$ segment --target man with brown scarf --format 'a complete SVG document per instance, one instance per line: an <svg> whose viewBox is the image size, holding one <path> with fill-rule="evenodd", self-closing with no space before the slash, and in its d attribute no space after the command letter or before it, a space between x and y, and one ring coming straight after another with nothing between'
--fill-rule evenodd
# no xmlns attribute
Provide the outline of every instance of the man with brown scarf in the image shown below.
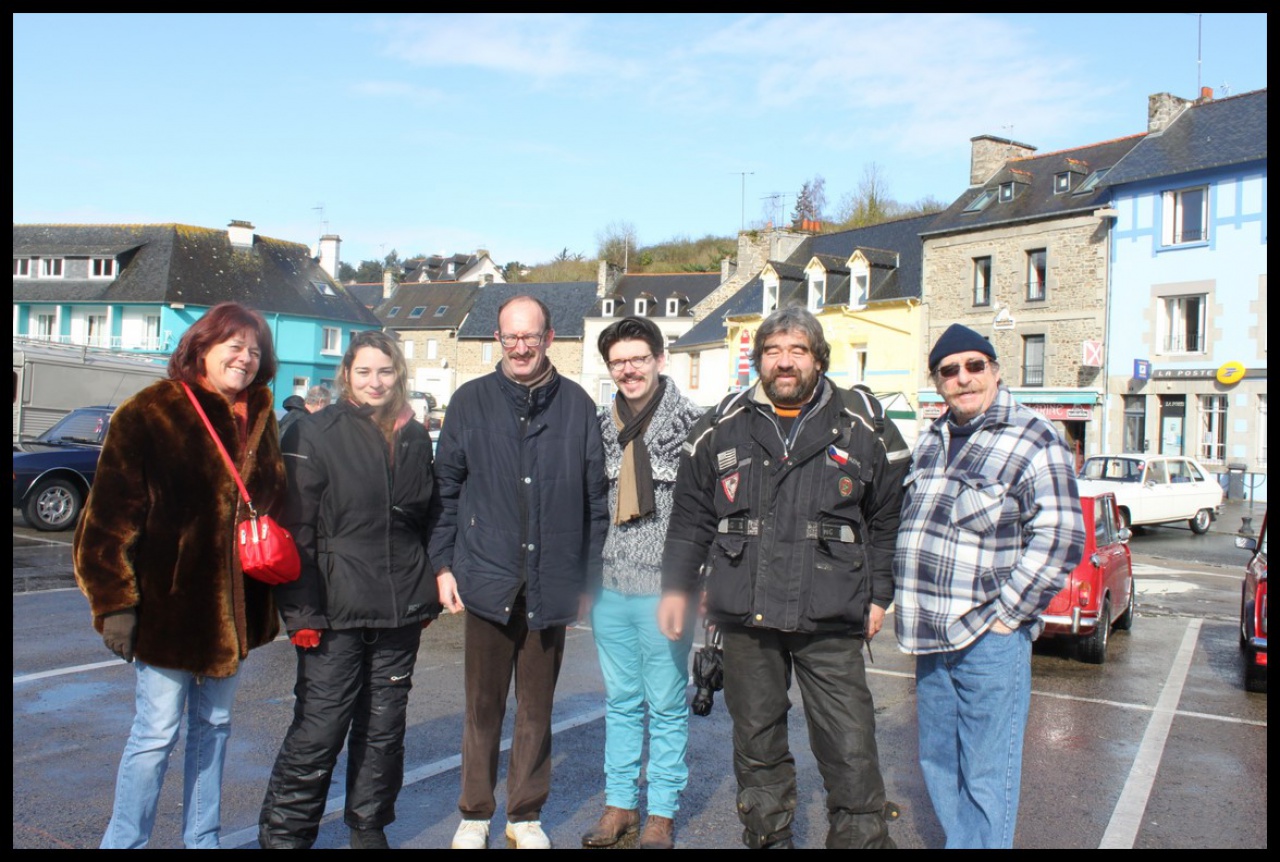
<svg viewBox="0 0 1280 862"><path fill-rule="evenodd" d="M605 809L598 823L582 837L585 847L609 847L640 829L639 788L646 707L648 712L647 820L640 838L641 849L673 849L674 821L680 794L687 783L688 708L685 695L691 634L672 642L658 630L656 611L661 588L661 556L683 440L704 411L690 402L662 372L665 366L664 339L658 327L647 318L627 317L612 324L602 332L597 345L619 391L612 404L599 412L609 484L611 524L604 548L603 587L592 606L592 624L606 691Z"/></svg>
<svg viewBox="0 0 1280 862"><path fill-rule="evenodd" d="M503 721L513 674L517 705L507 784L507 837L520 849L547 849L551 844L540 823L541 810L551 790L551 708L565 643L565 628L585 614L600 579L601 553L608 522L604 459L595 405L579 385L559 375L547 355L554 338L549 308L534 297L514 296L501 305L495 337L504 352L495 372L462 385L454 394L439 438L435 464L443 511L429 543L443 607L452 612L467 611L464 654L466 714L462 751L461 823L451 844L454 849L482 849L488 846Z"/></svg>

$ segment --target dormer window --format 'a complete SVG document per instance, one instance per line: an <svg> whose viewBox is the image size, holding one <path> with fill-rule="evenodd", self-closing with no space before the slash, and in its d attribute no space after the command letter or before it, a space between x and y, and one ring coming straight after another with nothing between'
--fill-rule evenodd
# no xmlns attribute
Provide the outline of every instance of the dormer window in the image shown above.
<svg viewBox="0 0 1280 862"><path fill-rule="evenodd" d="M1109 168L1104 168L1096 171L1087 178L1075 191L1076 195L1094 191L1098 185L1108 172Z"/></svg>
<svg viewBox="0 0 1280 862"><path fill-rule="evenodd" d="M809 282L808 302L807 305L810 310L817 310L821 308L825 301L825 278L811 278Z"/></svg>
<svg viewBox="0 0 1280 862"><path fill-rule="evenodd" d="M680 311L680 299L672 297L667 299L666 308L666 316L671 317L678 316Z"/></svg>
<svg viewBox="0 0 1280 862"><path fill-rule="evenodd" d="M13 278L31 278L34 269L33 264L34 258L28 257L13 257Z"/></svg>
<svg viewBox="0 0 1280 862"><path fill-rule="evenodd" d="M64 274L64 260L61 258L41 258L41 278L62 278Z"/></svg>
<svg viewBox="0 0 1280 862"><path fill-rule="evenodd" d="M117 276L118 272L118 261L113 257L96 257L91 259L90 264L90 274L92 278L113 278Z"/></svg>
<svg viewBox="0 0 1280 862"><path fill-rule="evenodd" d="M999 187L999 198L1000 202L1005 202L1012 201L1014 197L1014 184L1011 180L1010 182L1001 183Z"/></svg>
<svg viewBox="0 0 1280 862"><path fill-rule="evenodd" d="M765 282L764 287L763 307L762 314L767 315L777 309L779 287L776 282Z"/></svg>
<svg viewBox="0 0 1280 862"><path fill-rule="evenodd" d="M645 316L648 312L648 301L643 297L638 297L635 301L635 314L638 316Z"/></svg>
<svg viewBox="0 0 1280 862"><path fill-rule="evenodd" d="M603 299L601 303L601 315L604 317L612 317L615 313L615 301L612 299Z"/></svg>
<svg viewBox="0 0 1280 862"><path fill-rule="evenodd" d="M991 190L985 190L975 198L962 212L968 213L979 212L986 208L995 198L996 194Z"/></svg>
<svg viewBox="0 0 1280 862"><path fill-rule="evenodd" d="M1070 191L1071 183L1071 173L1068 171L1064 171L1055 175L1054 182L1054 194L1061 194Z"/></svg>
<svg viewBox="0 0 1280 862"><path fill-rule="evenodd" d="M866 305L869 291L869 271L865 261L860 258L851 265L851 301L853 305L860 307Z"/></svg>

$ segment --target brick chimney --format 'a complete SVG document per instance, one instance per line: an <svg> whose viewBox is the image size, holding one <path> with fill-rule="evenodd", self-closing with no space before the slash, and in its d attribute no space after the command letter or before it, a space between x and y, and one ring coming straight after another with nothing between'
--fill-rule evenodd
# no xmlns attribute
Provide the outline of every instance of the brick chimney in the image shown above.
<svg viewBox="0 0 1280 862"><path fill-rule="evenodd" d="M1159 93L1149 96L1148 119L1148 133L1153 133L1165 130L1179 114L1193 103L1189 100L1183 99L1168 93Z"/></svg>
<svg viewBox="0 0 1280 862"><path fill-rule="evenodd" d="M228 225L227 230L229 241L233 248L252 248L254 240L254 225L248 221L240 220L232 220Z"/></svg>
<svg viewBox="0 0 1280 862"><path fill-rule="evenodd" d="M338 280L340 237L333 234L322 235L319 244L319 265L336 281Z"/></svg>
<svg viewBox="0 0 1280 862"><path fill-rule="evenodd" d="M1201 88L1199 102L1202 103L1212 101L1214 97L1214 92L1212 88L1207 86L1202 86Z"/></svg>
<svg viewBox="0 0 1280 862"><path fill-rule="evenodd" d="M1038 149L1031 145L990 135L981 135L971 139L971 163L970 186L978 186L984 184L1011 160L1031 156Z"/></svg>

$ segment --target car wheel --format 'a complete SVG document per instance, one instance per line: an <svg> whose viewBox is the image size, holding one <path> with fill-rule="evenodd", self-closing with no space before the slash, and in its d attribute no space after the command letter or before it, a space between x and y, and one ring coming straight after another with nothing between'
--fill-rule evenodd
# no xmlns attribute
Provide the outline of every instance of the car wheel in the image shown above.
<svg viewBox="0 0 1280 862"><path fill-rule="evenodd" d="M1108 596L1103 602L1097 625L1091 634L1084 637L1079 641L1079 652L1081 660L1093 664L1101 664L1105 662L1110 629L1110 600Z"/></svg>
<svg viewBox="0 0 1280 862"><path fill-rule="evenodd" d="M1244 652L1245 667L1244 672L1244 684L1247 691L1265 693L1267 692L1267 672L1265 666L1259 666L1256 661L1256 653L1254 649L1248 647Z"/></svg>
<svg viewBox="0 0 1280 862"><path fill-rule="evenodd" d="M1201 535L1207 533L1212 522L1212 513L1207 509L1202 509L1196 513L1194 517L1189 520L1190 527L1193 532Z"/></svg>
<svg viewBox="0 0 1280 862"><path fill-rule="evenodd" d="M1119 509L1119 524L1121 528L1128 529L1134 534L1136 534L1136 529L1132 524L1131 516L1129 510L1125 507L1121 506Z"/></svg>
<svg viewBox="0 0 1280 862"><path fill-rule="evenodd" d="M1136 614L1136 588L1132 574L1129 580L1129 598L1125 610L1115 622L1114 627L1117 630L1128 631L1132 628L1134 618Z"/></svg>
<svg viewBox="0 0 1280 862"><path fill-rule="evenodd" d="M25 520L35 529L43 531L64 531L74 526L79 515L82 504L82 492L72 481L61 478L53 478L42 482L28 494L23 510Z"/></svg>

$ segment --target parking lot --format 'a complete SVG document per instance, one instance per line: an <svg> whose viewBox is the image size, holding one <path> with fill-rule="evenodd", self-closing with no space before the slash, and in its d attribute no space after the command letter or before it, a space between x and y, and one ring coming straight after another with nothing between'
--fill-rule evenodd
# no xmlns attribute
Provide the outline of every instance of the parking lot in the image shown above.
<svg viewBox="0 0 1280 862"><path fill-rule="evenodd" d="M1062 643L1044 642L1036 648L1017 847L1026 848L1142 847L1146 848L1267 847L1267 698L1243 691L1236 631L1241 566L1191 564L1144 554L1140 538L1134 544L1140 614L1132 631L1114 635L1105 665L1083 665ZM36 589L13 596L14 848L93 847L109 817L115 769L132 714L132 673L106 652L88 624L87 604L75 589L43 589L39 577L66 563L65 534L27 540L15 533L15 587L22 571ZM462 701L460 619L445 617L426 631L415 678L407 746L406 785L389 836L394 847L447 847L455 825ZM543 822L556 847L574 847L603 807L601 683L589 629L571 629L557 698L554 783ZM274 755L291 715L293 650L283 639L252 654L240 690L224 788L223 841L226 847L256 847L256 815ZM877 735L888 791L903 813L891 830L900 847L940 847L942 840L917 764L912 662L883 634L875 643L870 680L877 707ZM737 847L740 829L735 816L729 719L718 698L710 717L692 717L690 756L692 779L677 820L677 840L682 847ZM808 750L800 698L795 694L791 738L801 777L797 835L801 846L822 846L826 823L820 779ZM181 793L177 774L166 783L152 846L178 848ZM344 847L348 836L341 817L342 759L318 847ZM500 812L491 845L502 847Z"/></svg>

